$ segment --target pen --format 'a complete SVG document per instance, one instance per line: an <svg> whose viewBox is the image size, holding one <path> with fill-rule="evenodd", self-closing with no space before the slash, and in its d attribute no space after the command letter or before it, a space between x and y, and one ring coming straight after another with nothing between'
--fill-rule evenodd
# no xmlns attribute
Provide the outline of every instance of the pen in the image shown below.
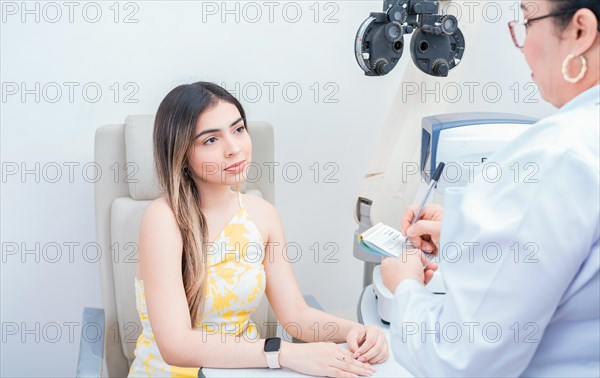
<svg viewBox="0 0 600 378"><path fill-rule="evenodd" d="M445 165L443 162L440 162L437 167L430 181L430 184L421 202L416 214L412 220L411 225L414 225L418 220L423 208L429 197L432 190L437 184L440 178Z"/></svg>
<svg viewBox="0 0 600 378"><path fill-rule="evenodd" d="M424 196L416 213L410 225L414 225L418 220L424 206L427 201L432 190L437 184L440 178L442 173L445 166L444 162L440 162L437 167L430 181L430 184L427 191ZM426 257L427 262L423 267L424 271L432 260Z"/></svg>

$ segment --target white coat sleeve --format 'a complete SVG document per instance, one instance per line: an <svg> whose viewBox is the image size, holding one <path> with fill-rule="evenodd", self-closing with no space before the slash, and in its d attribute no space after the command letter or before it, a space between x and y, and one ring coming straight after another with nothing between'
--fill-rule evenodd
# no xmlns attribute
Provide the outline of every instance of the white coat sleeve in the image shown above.
<svg viewBox="0 0 600 378"><path fill-rule="evenodd" d="M528 365L555 311L564 299L564 295L586 257L597 233L590 221L598 218L598 174L571 153L551 153L532 149L500 164L502 171L500 180L481 180L468 187L457 209L446 209L439 258L447 292L445 296L434 295L415 280L404 280L396 287L391 326L391 349L397 361L417 376L519 376ZM516 176L515 164L519 164L520 175ZM523 169L525 163L534 168Z"/></svg>

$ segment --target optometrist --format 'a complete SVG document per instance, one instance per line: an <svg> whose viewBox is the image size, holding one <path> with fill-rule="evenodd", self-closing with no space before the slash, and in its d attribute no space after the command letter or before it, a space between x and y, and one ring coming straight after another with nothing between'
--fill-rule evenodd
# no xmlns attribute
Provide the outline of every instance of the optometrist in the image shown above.
<svg viewBox="0 0 600 378"><path fill-rule="evenodd" d="M544 99L561 110L541 121L490 158L502 168L502 178L494 184L479 177L461 193L447 193L445 207L429 206L422 211L417 222L410 226L417 208L406 209L400 228L418 250L395 259L386 258L381 266L384 284L394 293L391 329L391 349L397 361L417 376L566 376L574 377L600 376L600 259L599 246L600 224L600 132L600 39L599 26L600 4L599 0L563 0L559 1L521 1L525 21L509 23L515 45L521 49ZM437 265L424 266L422 252L433 252L443 274L447 295L434 295L424 287ZM514 176L516 166L522 175Z"/></svg>

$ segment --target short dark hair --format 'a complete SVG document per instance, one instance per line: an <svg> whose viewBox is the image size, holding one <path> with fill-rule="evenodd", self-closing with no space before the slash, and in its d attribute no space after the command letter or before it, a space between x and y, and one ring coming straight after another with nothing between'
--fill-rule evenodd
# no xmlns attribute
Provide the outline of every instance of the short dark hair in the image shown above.
<svg viewBox="0 0 600 378"><path fill-rule="evenodd" d="M566 28L575 13L580 9L586 8L591 10L595 15L600 24L600 0L555 0L551 2L553 9L553 13L561 13L561 15L555 18L556 25L562 30Z"/></svg>

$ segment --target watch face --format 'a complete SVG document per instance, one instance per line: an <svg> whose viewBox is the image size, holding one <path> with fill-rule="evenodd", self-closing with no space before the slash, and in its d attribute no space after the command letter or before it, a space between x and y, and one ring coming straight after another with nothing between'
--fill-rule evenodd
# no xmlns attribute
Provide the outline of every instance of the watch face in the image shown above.
<svg viewBox="0 0 600 378"><path fill-rule="evenodd" d="M281 339L279 338L269 338L265 340L264 351L265 352L276 352L280 350Z"/></svg>

